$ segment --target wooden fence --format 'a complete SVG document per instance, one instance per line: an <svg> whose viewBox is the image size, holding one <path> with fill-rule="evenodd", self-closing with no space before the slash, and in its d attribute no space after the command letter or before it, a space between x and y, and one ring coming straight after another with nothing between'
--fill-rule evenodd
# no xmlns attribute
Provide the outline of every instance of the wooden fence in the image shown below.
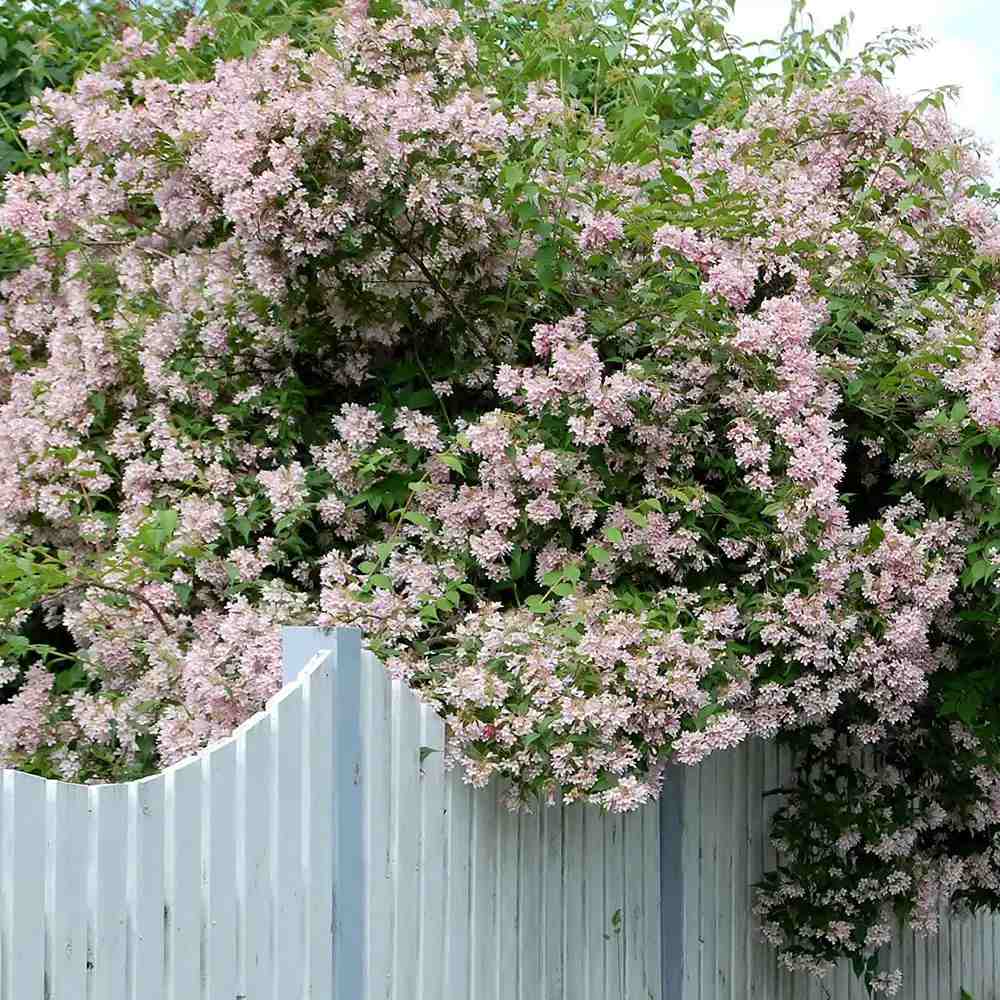
<svg viewBox="0 0 1000 1000"><path fill-rule="evenodd" d="M696 768L675 769L663 801L663 871L673 873L672 889L664 889L664 940L671 942L672 958L665 966L668 983L663 1000L867 1000L867 991L845 961L825 980L779 972L774 951L760 941L750 916L751 885L775 862L775 852L767 837L771 815L779 803L778 796L761 794L782 785L792 766L789 756L772 742L751 741L735 750L713 756ZM924 937L897 930L893 942L882 951L882 968L903 970L904 984L894 1000L961 1000L963 988L974 1000L1000 1000L1000 919L983 913L962 918L943 914L940 934Z"/></svg>
<svg viewBox="0 0 1000 1000"><path fill-rule="evenodd" d="M443 725L409 690L389 680L354 632L288 629L285 634L286 685L267 707L222 743L149 779L119 785L77 786L5 770L0 777L0 1000L824 1000L860 1000L864 991L845 968L824 985L778 973L773 954L756 941L749 915L750 884L770 859L765 828L774 797L761 798L787 767L771 746L751 744L692 769L671 768L661 805L621 818L579 804L514 815L501 806L497 787L474 791L442 767ZM938 939L898 938L889 959L907 972L904 1000L958 1000L962 986L977 1000L1000 1000L1000 936L995 920L952 921Z"/></svg>
<svg viewBox="0 0 1000 1000"><path fill-rule="evenodd" d="M658 863L659 827L655 808L621 819L578 805L517 816L501 807L496 788L475 792L442 767L442 722L362 651L357 633L291 629L286 634L286 666L296 678L228 740L156 776L127 784L84 787L3 771L0 804L0 997L4 1000L595 1000L660 1000Z"/></svg>

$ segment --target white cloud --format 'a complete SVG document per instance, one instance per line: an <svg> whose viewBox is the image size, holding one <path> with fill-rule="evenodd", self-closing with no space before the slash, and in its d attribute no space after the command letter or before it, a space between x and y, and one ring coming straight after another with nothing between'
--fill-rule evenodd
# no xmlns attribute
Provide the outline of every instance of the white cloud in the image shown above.
<svg viewBox="0 0 1000 1000"><path fill-rule="evenodd" d="M937 0L855 0L850 50L855 51L881 31L894 27L916 26L936 43L932 49L914 55L900 65L894 83L901 90L909 94L946 84L953 84L961 87L961 94L950 111L957 122L974 130L1000 151L1000 116L995 111L1000 94L1000 80L995 69L996 62L989 44L1000 24L997 9L991 0L954 0L949 5ZM733 32L747 40L778 36L787 19L789 4L786 0L736 0L736 12L730 26ZM827 28L851 10L851 0L812 0L807 7L819 28Z"/></svg>

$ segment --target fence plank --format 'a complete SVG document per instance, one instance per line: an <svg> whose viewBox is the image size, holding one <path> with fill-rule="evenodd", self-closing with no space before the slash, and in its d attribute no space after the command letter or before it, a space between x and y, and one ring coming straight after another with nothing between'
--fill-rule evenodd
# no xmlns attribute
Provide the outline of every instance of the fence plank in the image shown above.
<svg viewBox="0 0 1000 1000"><path fill-rule="evenodd" d="M979 978L978 990L985 997L988 991L992 992L991 978L988 971L992 965L992 944L989 934L988 927L990 916L982 910L977 915L977 920L979 927L980 949L977 961L977 967Z"/></svg>
<svg viewBox="0 0 1000 1000"><path fill-rule="evenodd" d="M587 906L585 881L581 879L566 878L568 873L583 872L585 858L584 829L585 809L580 803L563 806L563 860L562 883L564 914L563 968L564 972L564 1000L591 1000L587 985L586 964L580 953L580 943L584 941L584 948L589 947L590 942L585 939L586 928L585 915Z"/></svg>
<svg viewBox="0 0 1000 1000"><path fill-rule="evenodd" d="M271 799L265 792L271 786L272 746L266 720L257 719L242 732L237 752L237 785L238 803L237 836L237 878L240 918L241 993L249 999L267 997L271 984L272 906L270 872L271 840Z"/></svg>
<svg viewBox="0 0 1000 1000"><path fill-rule="evenodd" d="M187 760L169 769L166 773L165 902L166 995L169 1000L190 1000L201 992L202 866L202 774L200 760Z"/></svg>
<svg viewBox="0 0 1000 1000"><path fill-rule="evenodd" d="M164 932L165 893L164 870L164 843L166 822L165 777L158 775L129 785L129 908L132 922L129 955L129 970L130 1000L163 1000L164 992L165 945Z"/></svg>
<svg viewBox="0 0 1000 1000"><path fill-rule="evenodd" d="M13 818L8 806L5 788L6 780L4 774L0 774L0 996L5 1000L9 999L8 971L11 950L14 945L13 936L13 926L9 914L10 893L8 881L9 859L11 852L8 834Z"/></svg>
<svg viewBox="0 0 1000 1000"><path fill-rule="evenodd" d="M715 886L719 902L714 923L715 942L712 972L717 995L725 1000L732 1000L734 970L732 966L732 950L734 933L732 901L734 890L735 874L733 870L733 841L735 834L733 827L733 756L725 754L716 754L717 770L717 789L719 800L715 821Z"/></svg>
<svg viewBox="0 0 1000 1000"><path fill-rule="evenodd" d="M87 900L89 795L86 786L48 782L46 789L48 815L46 909L48 916L48 947L47 964L48 986L53 1000L86 996L87 960Z"/></svg>
<svg viewBox="0 0 1000 1000"><path fill-rule="evenodd" d="M471 984L470 996L482 1000L496 1000L497 932L497 904L498 806L496 785L492 785L479 791L473 798L472 853L472 910L471 933L472 937Z"/></svg>
<svg viewBox="0 0 1000 1000"><path fill-rule="evenodd" d="M949 986L947 980L948 976L947 961L947 928L946 917L943 908L939 907L939 920L941 929L930 938L928 944L933 950L933 963L930 970L930 991L934 997L946 996Z"/></svg>
<svg viewBox="0 0 1000 1000"><path fill-rule="evenodd" d="M643 987L638 996L658 1000L666 978L666 971L661 966L662 951L661 944L665 931L664 904L661 900L660 889L664 881L661 865L665 859L661 858L662 837L661 832L660 807L657 802L642 809L642 864L633 874L633 879L642 882L643 924L645 928L644 967ZM669 995L664 994L664 1000L670 1000Z"/></svg>
<svg viewBox="0 0 1000 1000"><path fill-rule="evenodd" d="M680 807L682 814L682 868L686 878L698 872L698 879L689 879L680 895L683 911L678 917L682 922L684 934L683 957L683 979L684 997L701 998L701 968L700 949L703 938L701 924L703 903L701 899L702 889L702 793L701 788L702 772L700 768L690 770L685 776ZM664 907L670 906L669 901L663 900Z"/></svg>
<svg viewBox="0 0 1000 1000"><path fill-rule="evenodd" d="M307 961L309 997L314 1000L332 996L333 909L332 876L333 797L330 790L333 782L332 757L329 751L333 712L332 660L325 656L304 682L304 696L307 709L306 733L308 761L305 790L307 817L308 855Z"/></svg>
<svg viewBox="0 0 1000 1000"><path fill-rule="evenodd" d="M303 829L303 734L305 727L304 697L301 687L289 687L269 704L270 736L274 750L271 794L273 801L273 845L271 876L271 893L275 902L274 931L274 956L271 967L271 994L274 1000L302 1000L305 988L305 905L304 876L302 851Z"/></svg>
<svg viewBox="0 0 1000 1000"><path fill-rule="evenodd" d="M717 926L721 907L717 905L706 905L709 900L718 900L720 887L719 828L722 822L717 814L720 803L720 755L714 754L700 765L702 787L711 787L713 794L703 795L701 803L701 858L702 880L701 886L702 910L700 922L700 988L702 997L709 998L720 996L718 974L717 937Z"/></svg>
<svg viewBox="0 0 1000 1000"><path fill-rule="evenodd" d="M752 739L747 745L747 861L749 882L753 884L761 878L763 860L762 839L765 834L763 811L764 772L762 755L758 741ZM751 916L747 919L745 936L748 949L749 995L752 1000L766 1000L765 988L768 956L758 933L757 921Z"/></svg>
<svg viewBox="0 0 1000 1000"><path fill-rule="evenodd" d="M395 932L393 825L394 808L393 783L394 756L392 746L394 728L392 686L385 672L372 663L363 672L364 752L368 779L365 812L370 887L367 911L367 962L371 972L370 991L373 998L389 1000L393 987L393 943Z"/></svg>
<svg viewBox="0 0 1000 1000"><path fill-rule="evenodd" d="M946 929L942 932L947 936L948 944L949 972L949 989L952 995L958 996L963 985L963 972L962 921L955 919L947 920Z"/></svg>
<svg viewBox="0 0 1000 1000"><path fill-rule="evenodd" d="M602 1000L607 952L604 936L610 917L607 909L604 888L604 851L603 818L596 809L584 809L584 854L582 870L582 878L585 894L585 951L581 957L586 970L586 987L588 1000Z"/></svg>
<svg viewBox="0 0 1000 1000"><path fill-rule="evenodd" d="M393 811L394 911L397 917L393 943L393 986L392 995L395 1000L409 1000L413 995L413 976L417 968L417 958L423 924L423 910L418 869L420 853L420 790L419 775L420 709L412 694L397 681L392 687L394 731L392 735L393 757L393 791L395 806Z"/></svg>
<svg viewBox="0 0 1000 1000"><path fill-rule="evenodd" d="M994 1000L1000 997L1000 922L995 915L991 921L991 935L993 946L993 956L990 981L994 985L996 992Z"/></svg>
<svg viewBox="0 0 1000 1000"><path fill-rule="evenodd" d="M542 932L543 1000L564 1000L563 932L565 918L566 896L563 878L565 856L564 852L565 808L560 804L540 810L543 833L543 853L541 861L541 871L543 928Z"/></svg>
<svg viewBox="0 0 1000 1000"><path fill-rule="evenodd" d="M927 942L926 936L918 934L914 936L913 975L914 979L913 1000L933 1000L933 996L928 996L928 974L927 965L928 961Z"/></svg>
<svg viewBox="0 0 1000 1000"><path fill-rule="evenodd" d="M741 991L746 989L751 977L746 974L750 955L747 928L750 922L745 915L749 913L752 903L748 870L749 826L747 789L748 777L748 754L735 754L731 764L732 782L730 797L733 811L731 830L731 897L730 906L732 913L730 967L731 971L730 996L733 1000L742 1000Z"/></svg>
<svg viewBox="0 0 1000 1000"><path fill-rule="evenodd" d="M420 833L420 854L418 864L422 905L422 932L420 942L417 996L420 1000L436 1000L444 996L445 942L449 932L445 911L445 895L449 873L447 868L448 846L448 821L445 802L447 780L444 768L444 726L428 706L420 706L420 732L418 754L420 801L419 821Z"/></svg>
<svg viewBox="0 0 1000 1000"><path fill-rule="evenodd" d="M445 788L448 813L448 835L446 853L448 879L446 889L445 988L441 996L452 997L471 996L471 966L472 962L471 933L473 925L472 862L473 828L473 789L452 775Z"/></svg>
<svg viewBox="0 0 1000 1000"><path fill-rule="evenodd" d="M603 860L605 900L603 936L605 940L605 975L602 994L609 1000L624 1000L624 924L627 917L620 904L624 891L621 816L617 814L602 816L604 839L604 856Z"/></svg>
<svg viewBox="0 0 1000 1000"><path fill-rule="evenodd" d="M647 923L644 915L645 905L643 896L644 880L636 879L636 873L643 871L643 833L642 828L643 810L625 814L622 818L623 856L623 927L624 993L626 997L642 996L644 979L643 958L646 945ZM657 948L659 941L657 936L652 945Z"/></svg>
<svg viewBox="0 0 1000 1000"><path fill-rule="evenodd" d="M334 997L367 997L368 981L365 910L367 905L369 879L366 869L366 847L364 841L365 799L369 777L363 751L361 708L363 703L362 680L364 670L382 670L369 654L362 655L359 631L341 628L335 636L333 674L333 781L331 787L334 823L332 853L333 857L334 927L333 953Z"/></svg>
<svg viewBox="0 0 1000 1000"><path fill-rule="evenodd" d="M7 771L3 774L4 834L4 862L3 871L6 936L4 952L3 975L8 997L20 1000L41 1000L44 994L45 952L46 931L44 907L46 823L46 793L44 780L21 772Z"/></svg>
<svg viewBox="0 0 1000 1000"><path fill-rule="evenodd" d="M521 814L519 826L518 871L518 930L517 949L519 968L516 1000L538 1000L543 985L542 952L545 931L541 873L543 846L543 833L540 808L536 806L533 812Z"/></svg>
<svg viewBox="0 0 1000 1000"><path fill-rule="evenodd" d="M518 927L519 921L518 898L518 816L501 801L497 815L498 849L496 879L497 918L496 925L496 958L495 971L497 1000L516 1000L518 987Z"/></svg>
<svg viewBox="0 0 1000 1000"><path fill-rule="evenodd" d="M206 911L205 942L206 966L202 1000L235 997L239 993L237 951L236 869L235 846L236 842L236 744L230 740L203 756L202 785L206 792L205 857L204 887Z"/></svg>
<svg viewBox="0 0 1000 1000"><path fill-rule="evenodd" d="M93 995L96 1000L125 1000L127 963L126 954L127 892L127 817L128 793L125 785L107 785L90 788L91 801L96 823L94 880L91 886L95 933L92 961L93 967Z"/></svg>

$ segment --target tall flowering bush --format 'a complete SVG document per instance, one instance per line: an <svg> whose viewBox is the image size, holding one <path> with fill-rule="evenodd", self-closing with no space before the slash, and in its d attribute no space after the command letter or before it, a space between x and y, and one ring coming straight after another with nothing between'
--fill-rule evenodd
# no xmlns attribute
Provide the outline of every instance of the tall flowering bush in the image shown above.
<svg viewBox="0 0 1000 1000"><path fill-rule="evenodd" d="M127 30L111 62L36 100L22 135L43 166L6 180L0 211L0 536L2 763L80 781L143 774L228 734L279 686L279 625L292 622L360 627L373 651L448 719L451 756L475 785L502 776L517 800L560 795L627 811L656 796L665 763L693 764L752 735L792 741L801 766L775 823L781 861L759 889L757 911L786 964L820 973L846 953L873 987L893 992L899 977L877 965L894 910L931 931L939 903L997 904L1000 807L996 684L989 657L997 621L1000 306L995 302L1000 233L983 150L951 125L938 100L904 101L879 81L893 44L836 68L793 32L778 63L737 55L713 4L580 5L562 19L543 5L433 6L409 2L339 5L233 57L218 19L193 19L169 39Z"/></svg>

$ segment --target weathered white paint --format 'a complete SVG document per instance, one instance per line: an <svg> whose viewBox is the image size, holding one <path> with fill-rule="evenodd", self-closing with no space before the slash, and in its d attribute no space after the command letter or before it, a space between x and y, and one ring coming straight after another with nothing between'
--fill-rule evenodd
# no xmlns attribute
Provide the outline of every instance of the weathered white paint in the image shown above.
<svg viewBox="0 0 1000 1000"><path fill-rule="evenodd" d="M499 789L472 790L443 767L444 730L440 720L361 649L357 633L291 629L286 634L286 687L226 741L153 777L122 785L81 787L9 771L0 773L0 1000L661 1000L658 812L652 808L622 820L578 805L515 816L502 807Z"/></svg>
<svg viewBox="0 0 1000 1000"><path fill-rule="evenodd" d="M764 791L781 786L791 761L771 743L754 742L716 756L694 769L671 768L670 792L663 801L664 873L673 872L672 888L663 890L664 947L674 958L663 1000L868 1000L866 991L845 962L822 983L807 976L779 973L773 952L759 941L750 913L750 886L775 859L767 837L770 816L779 803L778 796L763 796ZM904 986L897 1000L958 1000L963 988L976 1000L1000 1000L1000 918L983 915L944 918L941 934L924 938L900 931L886 951L883 967L903 970ZM685 803L679 815L671 803L679 798Z"/></svg>

